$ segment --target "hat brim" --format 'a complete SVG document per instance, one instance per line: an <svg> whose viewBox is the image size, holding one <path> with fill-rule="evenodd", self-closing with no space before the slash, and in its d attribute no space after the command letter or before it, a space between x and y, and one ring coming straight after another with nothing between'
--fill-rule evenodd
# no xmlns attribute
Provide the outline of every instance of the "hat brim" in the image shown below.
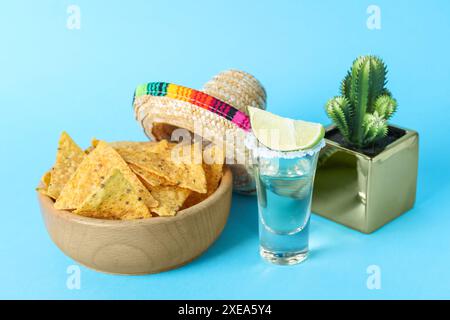
<svg viewBox="0 0 450 320"><path fill-rule="evenodd" d="M189 104L203 110L205 110L230 122L234 125L247 132L251 130L249 117L244 113L230 105L206 93L190 88L170 83L162 82L151 82L146 84L138 86L135 92L133 100L133 105L140 104L139 99L146 96L150 99L153 97L164 97L170 99L166 101L173 101L174 105L181 106L176 102L188 102L183 106Z"/></svg>

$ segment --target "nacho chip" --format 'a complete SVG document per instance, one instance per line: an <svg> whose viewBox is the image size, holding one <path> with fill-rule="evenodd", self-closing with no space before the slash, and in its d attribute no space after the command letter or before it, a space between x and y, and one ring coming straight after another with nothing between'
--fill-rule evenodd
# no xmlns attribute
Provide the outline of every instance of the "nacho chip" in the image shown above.
<svg viewBox="0 0 450 320"><path fill-rule="evenodd" d="M202 164L174 162L173 160L171 152L173 145L168 145L168 147L163 150L160 149L159 152L149 152L147 148L137 149L118 148L117 151L127 163L132 164L146 171L164 178L171 184L176 185L183 188L188 189L202 193L206 193L206 179Z"/></svg>
<svg viewBox="0 0 450 320"><path fill-rule="evenodd" d="M89 154L96 148L93 146L89 146L88 148L83 151L87 154Z"/></svg>
<svg viewBox="0 0 450 320"><path fill-rule="evenodd" d="M163 140L159 142L150 141L144 142L132 142L126 141L112 142L108 144L112 147L117 151L121 150L134 151L141 151L154 152L158 153L163 151L168 148L169 144L166 140ZM94 148L97 146L100 140L94 139L91 140L92 148Z"/></svg>
<svg viewBox="0 0 450 320"><path fill-rule="evenodd" d="M223 175L224 155L223 150L216 146L212 145L206 148L205 153L203 168L204 168L207 179L207 192L208 196L212 194L218 187L221 179Z"/></svg>
<svg viewBox="0 0 450 320"><path fill-rule="evenodd" d="M218 187L222 177L223 173L223 164L218 164L206 165L205 163L204 168L206 173L207 179L207 186L208 190L206 194L208 196L215 192Z"/></svg>
<svg viewBox="0 0 450 320"><path fill-rule="evenodd" d="M183 178L186 182L185 185L190 189L196 192L203 194L207 193L207 184L206 177L204 169L202 162L202 147L200 143L196 143L191 145L191 159L188 160L188 162L182 164L183 166L182 170ZM173 153L171 156L173 157Z"/></svg>
<svg viewBox="0 0 450 320"><path fill-rule="evenodd" d="M122 156L129 165L133 172L139 176L142 180L146 180L148 184L154 186L161 185L176 185L180 184L184 187L189 187L189 179L192 180L189 172L182 174L175 172L177 171L181 172L190 169L185 166L174 165L170 158L172 148L177 144L169 143L166 139L158 142L129 142L125 141L119 142L113 142L109 144ZM196 174L201 177L203 174L202 168L197 166L192 174L195 178ZM98 144L98 140L93 139L92 144L94 147ZM148 155L149 164L144 164ZM169 176L168 172L170 170L175 173ZM201 185L196 188L200 191L203 189ZM181 176L181 182L178 176ZM164 170L165 165L167 170Z"/></svg>
<svg viewBox="0 0 450 320"><path fill-rule="evenodd" d="M161 216L174 216L182 206L192 191L185 189L177 187L167 186L159 186L151 189L151 193L159 202L159 206L151 209L151 211Z"/></svg>
<svg viewBox="0 0 450 320"><path fill-rule="evenodd" d="M191 190L182 188L175 186L166 186L162 185L156 186L149 185L146 181L143 181L144 185L148 188L152 195L159 203L158 207L151 208L151 212L156 214L160 216L174 216L179 210L183 205L186 200L192 192Z"/></svg>
<svg viewBox="0 0 450 320"><path fill-rule="evenodd" d="M160 216L174 216L182 206L192 191L188 189L181 188L170 184L166 179L146 171L135 165L131 164L129 166L137 175L148 189L152 195L159 203L158 207L152 208L151 211Z"/></svg>
<svg viewBox="0 0 450 320"><path fill-rule="evenodd" d="M184 188L200 192L206 192L206 182L205 173L201 166L193 166L192 169L185 165L181 164L175 164L169 159L156 153L141 152L133 153L129 153L122 150L118 153L129 163L139 167L144 170L158 176L165 178L170 184L177 185Z"/></svg>
<svg viewBox="0 0 450 320"><path fill-rule="evenodd" d="M42 175L41 182L43 184L36 188L36 191L46 196L50 196L48 193L48 188L51 178L51 171L47 171L43 176Z"/></svg>
<svg viewBox="0 0 450 320"><path fill-rule="evenodd" d="M129 164L130 169L137 175L144 184L150 188L150 187L154 187L162 185L168 186L169 185L174 185L162 177L154 174L145 170L138 166L133 164Z"/></svg>
<svg viewBox="0 0 450 320"><path fill-rule="evenodd" d="M169 148L169 143L165 140L161 140L163 141L156 142L152 141L144 142L116 142L112 143L112 147L116 149L118 151L122 149L141 151L160 153L163 152Z"/></svg>
<svg viewBox="0 0 450 320"><path fill-rule="evenodd" d="M76 213L85 216L107 219L117 219L126 220L133 219L148 218L152 216L132 183L126 179L120 170L114 169L109 177L107 177L97 190L92 193L75 212Z"/></svg>
<svg viewBox="0 0 450 320"><path fill-rule="evenodd" d="M205 154L203 168L205 172L206 179L207 185L207 193L202 194L197 192L192 192L186 200L182 208L187 208L197 204L201 202L207 198L216 191L220 183L223 173L223 165L224 159L222 150L215 146L210 146L205 150Z"/></svg>
<svg viewBox="0 0 450 320"><path fill-rule="evenodd" d="M48 171L42 176L41 181L47 189L50 184L51 178L51 175L52 177L51 171Z"/></svg>
<svg viewBox="0 0 450 320"><path fill-rule="evenodd" d="M88 150L92 150L91 151L96 148L99 143L102 140L95 139L97 138L92 138L91 143L91 147L88 148Z"/></svg>
<svg viewBox="0 0 450 320"><path fill-rule="evenodd" d="M85 159L80 165L75 173L65 186L55 204L55 209L66 209L70 210L79 208L89 195L91 195L98 187L111 173L115 169L119 169L124 176L132 185L144 202L149 208L158 206L158 203L151 195L144 185L140 181L117 152L104 141L100 141L97 146Z"/></svg>
<svg viewBox="0 0 450 320"><path fill-rule="evenodd" d="M48 193L48 189L41 187L37 187L35 190L41 194L45 196L47 196L51 198L51 197Z"/></svg>
<svg viewBox="0 0 450 320"><path fill-rule="evenodd" d="M52 170L51 177L48 187L47 193L54 199L58 198L62 190L71 177L75 172L80 163L83 161L86 155L83 151L72 139L66 132L63 132L60 138L56 160L56 162Z"/></svg>

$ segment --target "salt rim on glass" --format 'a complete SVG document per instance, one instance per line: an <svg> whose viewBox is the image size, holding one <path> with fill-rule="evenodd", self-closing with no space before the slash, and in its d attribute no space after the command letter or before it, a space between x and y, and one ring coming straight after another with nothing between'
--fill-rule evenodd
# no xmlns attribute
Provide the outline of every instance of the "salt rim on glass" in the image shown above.
<svg viewBox="0 0 450 320"><path fill-rule="evenodd" d="M303 150L287 151L278 151L270 149L261 144L253 133L249 132L246 136L244 141L245 145L248 149L252 151L254 157L273 158L279 158L290 159L299 158L307 156L312 156L319 152L325 145L325 141L323 137L313 148Z"/></svg>

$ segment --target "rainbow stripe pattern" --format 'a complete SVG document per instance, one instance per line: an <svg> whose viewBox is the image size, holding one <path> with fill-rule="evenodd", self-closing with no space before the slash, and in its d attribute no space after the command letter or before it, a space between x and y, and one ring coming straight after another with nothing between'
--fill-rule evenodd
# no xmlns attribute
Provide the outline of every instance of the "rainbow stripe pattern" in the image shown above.
<svg viewBox="0 0 450 320"><path fill-rule="evenodd" d="M182 101L185 101L212 112L230 121L245 131L250 131L251 127L249 117L244 113L235 108L230 105L203 92L193 89L170 83L162 82L151 82L146 84L140 85L136 89L133 100L133 104L136 97L147 95L156 96L167 97Z"/></svg>

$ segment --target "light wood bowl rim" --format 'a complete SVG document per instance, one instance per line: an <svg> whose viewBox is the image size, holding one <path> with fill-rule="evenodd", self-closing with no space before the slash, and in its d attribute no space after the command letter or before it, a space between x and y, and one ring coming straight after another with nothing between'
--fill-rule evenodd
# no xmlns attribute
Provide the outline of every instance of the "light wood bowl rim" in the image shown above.
<svg viewBox="0 0 450 320"><path fill-rule="evenodd" d="M189 216L194 215L202 211L201 209L209 207L219 200L232 186L232 175L231 171L228 167L224 167L224 172L219 186L214 193L209 196L208 198L193 206L178 212L175 216L167 217L155 217L143 219L129 220L113 220L85 217L66 210L59 210L54 208L54 200L44 194L37 192L39 200L46 208L48 213L52 214L69 221L75 223L101 227L125 227L123 228L139 225L149 225L169 223L180 221ZM43 186L41 182L39 186Z"/></svg>

